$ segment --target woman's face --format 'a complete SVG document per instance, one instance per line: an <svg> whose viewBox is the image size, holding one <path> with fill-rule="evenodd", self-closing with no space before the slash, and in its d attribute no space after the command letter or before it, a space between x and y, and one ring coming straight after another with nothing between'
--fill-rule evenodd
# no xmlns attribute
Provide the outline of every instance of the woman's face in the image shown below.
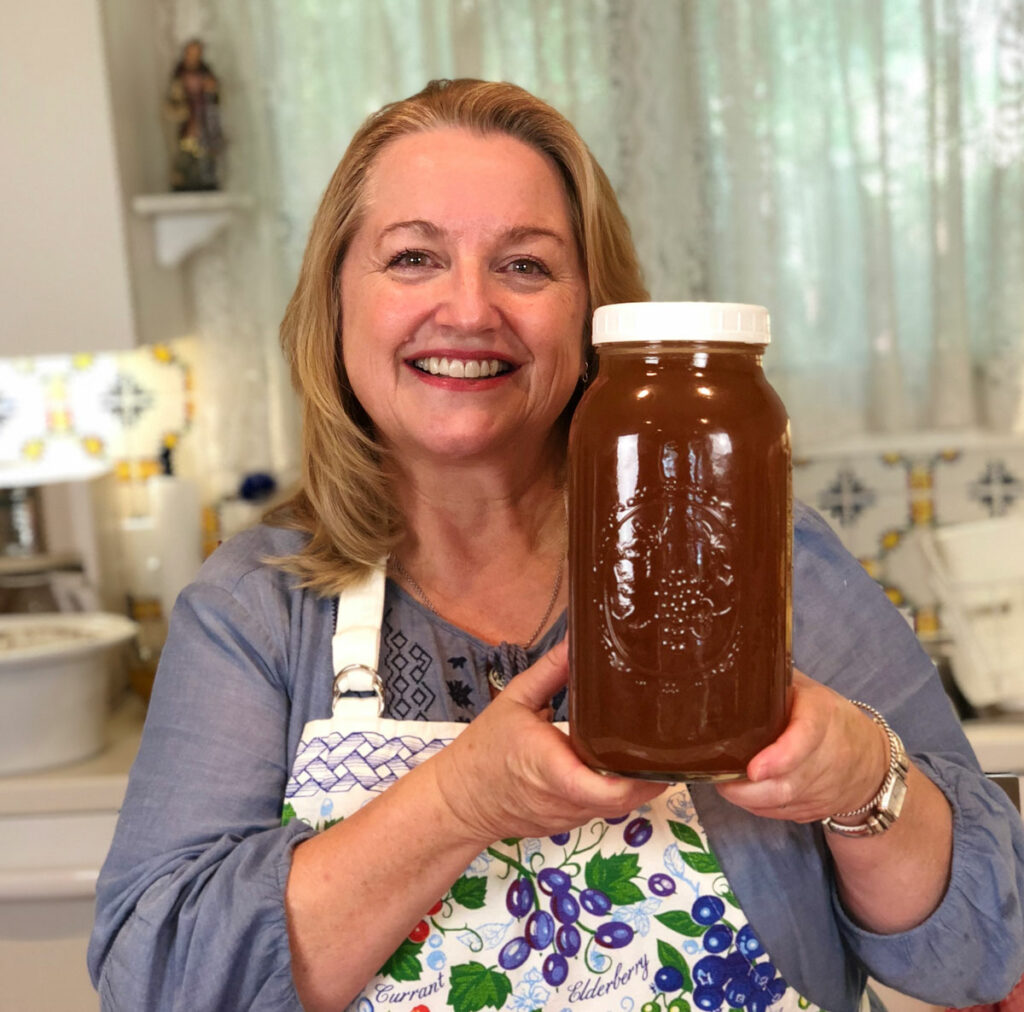
<svg viewBox="0 0 1024 1012"><path fill-rule="evenodd" d="M545 439L573 391L582 369L582 337L587 300L583 270L571 226L567 198L556 165L540 152L504 134L480 135L463 129L447 128L404 136L390 143L378 156L367 179L366 214L349 247L341 270L342 350L350 385L384 441L401 459L470 460L506 455L510 461Z"/></svg>

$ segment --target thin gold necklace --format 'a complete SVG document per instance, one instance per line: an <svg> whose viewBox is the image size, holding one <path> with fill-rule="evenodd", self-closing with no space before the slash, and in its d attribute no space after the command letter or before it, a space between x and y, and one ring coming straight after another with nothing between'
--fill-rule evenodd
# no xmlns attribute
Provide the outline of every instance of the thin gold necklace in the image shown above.
<svg viewBox="0 0 1024 1012"><path fill-rule="evenodd" d="M524 650L528 650L535 642L547 625L559 595L563 579L565 560L564 554L560 560L552 592L545 611L540 621L527 642L520 644ZM427 608L439 618L444 618L421 586L408 571L397 556L392 556L391 560L397 573L401 575L410 585Z"/></svg>

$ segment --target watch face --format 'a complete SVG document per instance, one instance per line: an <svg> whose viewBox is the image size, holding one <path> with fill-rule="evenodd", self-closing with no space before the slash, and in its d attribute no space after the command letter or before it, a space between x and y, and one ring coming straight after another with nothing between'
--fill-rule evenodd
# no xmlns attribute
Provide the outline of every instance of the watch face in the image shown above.
<svg viewBox="0 0 1024 1012"><path fill-rule="evenodd" d="M903 806L907 790L906 781L902 773L895 777L889 789L879 803L879 808L888 818L890 822L895 820L899 816Z"/></svg>

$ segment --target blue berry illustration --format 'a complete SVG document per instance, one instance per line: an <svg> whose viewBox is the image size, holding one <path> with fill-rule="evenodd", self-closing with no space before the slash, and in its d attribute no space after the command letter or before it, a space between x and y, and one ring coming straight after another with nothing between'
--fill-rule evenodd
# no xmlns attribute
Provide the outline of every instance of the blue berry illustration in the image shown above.
<svg viewBox="0 0 1024 1012"><path fill-rule="evenodd" d="M624 839L628 846L639 847L648 841L653 833L653 829L650 820L640 817L633 820L626 825L623 834Z"/></svg>
<svg viewBox="0 0 1024 1012"><path fill-rule="evenodd" d="M516 969L525 962L531 949L524 937L516 937L505 944L499 952L498 961L501 967L508 970Z"/></svg>
<svg viewBox="0 0 1024 1012"><path fill-rule="evenodd" d="M568 843L570 838L570 833L566 832L564 833L560 833L550 836L550 840L557 845L564 845Z"/></svg>
<svg viewBox="0 0 1024 1012"><path fill-rule="evenodd" d="M732 930L726 924L718 923L708 928L703 937L703 945L706 951L712 953L724 952L731 944L733 936ZM744 972L747 964L744 960Z"/></svg>
<svg viewBox="0 0 1024 1012"><path fill-rule="evenodd" d="M595 936L596 942L603 947L615 949L623 947L632 941L634 934L633 928L624 922L610 921L600 926L597 930Z"/></svg>
<svg viewBox="0 0 1024 1012"><path fill-rule="evenodd" d="M749 1012L765 1012L772 1003L772 999L767 992L759 989L755 989L751 993L746 1006Z"/></svg>
<svg viewBox="0 0 1024 1012"><path fill-rule="evenodd" d="M777 977L767 986L767 991L773 1003L781 999L787 990L787 982L781 977Z"/></svg>
<svg viewBox="0 0 1024 1012"><path fill-rule="evenodd" d="M697 984L720 987L725 984L729 977L726 962L722 957L715 955L708 955L699 960L693 967L693 980Z"/></svg>
<svg viewBox="0 0 1024 1012"><path fill-rule="evenodd" d="M612 825L619 824L623 822L628 818L630 813L621 816L608 818L604 820L607 824Z"/></svg>
<svg viewBox="0 0 1024 1012"><path fill-rule="evenodd" d="M554 917L563 924L574 924L580 916L580 906L576 899L569 893L565 893L556 896L552 899L551 908Z"/></svg>
<svg viewBox="0 0 1024 1012"><path fill-rule="evenodd" d="M775 967L771 962L766 961L752 967L750 975L753 982L758 986L765 989L775 977Z"/></svg>
<svg viewBox="0 0 1024 1012"><path fill-rule="evenodd" d="M676 890L676 882L672 877L664 873L657 873L648 878L648 886L652 895L663 897L674 894Z"/></svg>
<svg viewBox="0 0 1024 1012"><path fill-rule="evenodd" d="M508 888L506 896L506 905L509 913L518 918L526 915L533 905L535 896L532 883L528 879L520 877L513 881Z"/></svg>
<svg viewBox="0 0 1024 1012"><path fill-rule="evenodd" d="M568 964L566 958L558 953L551 953L544 961L542 968L542 974L546 982L553 987L557 987L564 983L568 975Z"/></svg>
<svg viewBox="0 0 1024 1012"><path fill-rule="evenodd" d="M608 912L611 908L611 901L607 894L600 890L588 888L581 891L579 901L584 910L592 914L600 916Z"/></svg>
<svg viewBox="0 0 1024 1012"><path fill-rule="evenodd" d="M537 950L545 949L551 942L554 936L555 929L553 917L547 911L534 911L526 921L525 930L526 940L530 947Z"/></svg>
<svg viewBox="0 0 1024 1012"><path fill-rule="evenodd" d="M745 975L734 977L725 988L725 998L731 1008L740 1008L746 1004L752 991L753 986L748 977Z"/></svg>
<svg viewBox="0 0 1024 1012"><path fill-rule="evenodd" d="M750 968L750 961L738 951L732 951L725 958L725 964L727 972L731 978L742 977L746 977Z"/></svg>
<svg viewBox="0 0 1024 1012"><path fill-rule="evenodd" d="M693 993L693 998L695 1005L706 1012L713 1012L721 1007L724 999L724 992L721 987L707 986L698 986Z"/></svg>
<svg viewBox="0 0 1024 1012"><path fill-rule="evenodd" d="M571 878L565 871L555 868L544 868L537 876L539 886L542 892L549 896L563 894L570 890L572 883Z"/></svg>
<svg viewBox="0 0 1024 1012"><path fill-rule="evenodd" d="M661 991L669 993L680 989L683 985L683 976L681 972L677 967L671 966L662 966L655 975L655 984Z"/></svg>
<svg viewBox="0 0 1024 1012"><path fill-rule="evenodd" d="M743 955L751 959L760 955L764 952L763 946L749 924L744 926L737 932L736 939L736 943L739 950Z"/></svg>
<svg viewBox="0 0 1024 1012"><path fill-rule="evenodd" d="M575 956L579 951L581 944L581 936L579 930L572 924L564 924L556 931L555 942L556 948L564 955L568 957Z"/></svg>
<svg viewBox="0 0 1024 1012"><path fill-rule="evenodd" d="M702 895L697 898L691 909L691 915L694 921L702 925L712 925L724 915L725 905L722 899L713 895Z"/></svg>

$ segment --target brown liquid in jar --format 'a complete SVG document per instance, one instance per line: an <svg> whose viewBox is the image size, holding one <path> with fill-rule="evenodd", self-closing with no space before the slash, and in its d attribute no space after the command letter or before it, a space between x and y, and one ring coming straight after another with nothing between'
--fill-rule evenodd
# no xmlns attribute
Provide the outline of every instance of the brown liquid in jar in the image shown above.
<svg viewBox="0 0 1024 1012"><path fill-rule="evenodd" d="M592 767L629 776L671 781L719 780L741 777L750 758L780 735L785 723L791 672L790 619L792 543L790 445L787 413L760 368L760 348L745 344L664 342L655 344L605 344L599 348L599 373L577 408L570 436L570 734L576 752Z"/></svg>

